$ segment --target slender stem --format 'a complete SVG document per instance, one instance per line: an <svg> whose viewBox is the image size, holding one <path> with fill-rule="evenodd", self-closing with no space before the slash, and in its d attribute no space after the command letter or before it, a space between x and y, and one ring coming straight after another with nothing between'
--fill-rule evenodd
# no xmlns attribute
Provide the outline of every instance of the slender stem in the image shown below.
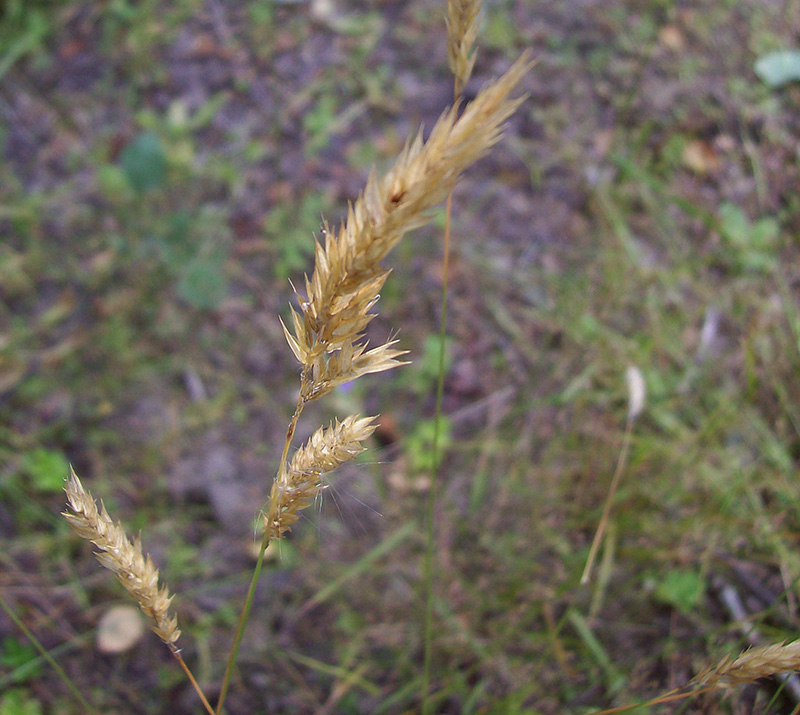
<svg viewBox="0 0 800 715"><path fill-rule="evenodd" d="M172 653L184 671L201 700L206 710L209 715L215 715L214 711L196 680L177 649L170 648Z"/></svg>
<svg viewBox="0 0 800 715"><path fill-rule="evenodd" d="M1 596L0 599L0 606L41 655L55 671L73 695L81 704L86 711L95 715L99 715L98 711L87 701L73 682L63 669L44 647L31 631L27 627Z"/></svg>
<svg viewBox="0 0 800 715"><path fill-rule="evenodd" d="M452 190L447 198L444 236L443 267L440 326L440 344L432 454L431 480L427 503L426 530L427 547L424 564L425 600L424 629L424 655L422 689L422 714L427 715L430 705L430 675L432 655L433 625L433 564L435 549L435 537L434 526L440 434L445 366L447 305L448 290L449 254L452 195Z"/></svg>
<svg viewBox="0 0 800 715"><path fill-rule="evenodd" d="M447 306L449 267L450 234L453 190L448 193L446 205L444 237L440 326L440 344L432 454L431 484L428 496L426 520L426 537L427 545L424 566L425 598L424 631L424 653L422 687L422 715L427 715L430 708L430 674L432 658L433 618L433 563L435 551L435 534L434 525L436 498L436 486L438 470L440 434L445 366ZM456 76L454 87L454 105L459 104L461 92L461 83Z"/></svg>
<svg viewBox="0 0 800 715"><path fill-rule="evenodd" d="M256 565L253 571L250 583L243 607L238 621L233 644L228 656L225 672L215 715L221 715L225 699L229 688L233 670L237 657L244 631L252 605L256 587L263 565L266 550L270 542L270 534L269 529L265 527ZM301 393L298 398L294 413L287 429L285 441L277 473L279 476L284 471L289 450L299 417L303 409L305 402L302 396L302 386Z"/></svg>
<svg viewBox="0 0 800 715"><path fill-rule="evenodd" d="M277 474L280 475L284 470L289 450L295 431L298 420L305 404L302 394L303 390L301 385L301 393L298 398L294 413L292 417L286 433L285 441ZM305 375L300 379L305 380Z"/></svg>
<svg viewBox="0 0 800 715"><path fill-rule="evenodd" d="M243 608L240 615L232 647L229 654L220 694L216 710L216 715L221 715L224 703L229 687L233 669L236 660L246 624L252 604L257 583L262 569L265 553L270 540L269 531L265 528L256 565L253 571L250 584Z"/></svg>
<svg viewBox="0 0 800 715"><path fill-rule="evenodd" d="M613 502L628 456L634 419L629 415L627 422L622 445L615 470L598 527L595 534L580 583L584 584L589 581L596 556L604 535Z"/></svg>
<svg viewBox="0 0 800 715"><path fill-rule="evenodd" d="M462 83L460 79L456 76L454 83L454 97L455 103L458 103L461 95L462 89ZM451 194L452 196L452 191Z"/></svg>
<svg viewBox="0 0 800 715"><path fill-rule="evenodd" d="M716 688L710 687L697 690L692 690L688 692L680 692L680 689L674 689L662 695L647 701L594 712L590 715L610 715L624 712L635 709L641 709L653 705L666 703L697 696L706 693L711 692Z"/></svg>

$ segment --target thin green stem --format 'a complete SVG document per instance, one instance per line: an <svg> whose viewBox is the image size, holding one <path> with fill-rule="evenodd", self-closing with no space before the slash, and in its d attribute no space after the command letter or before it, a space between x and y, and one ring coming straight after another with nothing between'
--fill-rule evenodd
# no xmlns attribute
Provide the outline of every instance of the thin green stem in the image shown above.
<svg viewBox="0 0 800 715"><path fill-rule="evenodd" d="M238 621L233 644L228 656L225 672L215 715L221 715L240 646L244 631L251 609L256 587L263 565L265 554L270 541L270 533L265 524L264 534L262 540L256 565L253 571L245 601ZM303 397L299 396L294 413L287 429L284 445L277 474L282 474L285 467L289 449L299 418L304 406Z"/></svg>
<svg viewBox="0 0 800 715"><path fill-rule="evenodd" d="M428 496L426 522L426 536L427 546L424 565L425 601L424 628L424 654L422 688L422 715L427 715L430 707L430 676L432 656L433 624L433 564L435 552L435 533L434 524L436 501L436 490L438 467L445 366L447 303L448 291L449 251L452 197L452 191L447 197L444 239L443 272L440 325L440 344L432 454L431 482Z"/></svg>
<svg viewBox="0 0 800 715"><path fill-rule="evenodd" d="M301 389L295 409L286 433L284 445L280 461L278 470L276 474L279 475L283 473L288 455L288 451L292 442L299 417L303 409L305 402L302 396L303 390L303 381L306 379L305 372L301 379Z"/></svg>
<svg viewBox="0 0 800 715"><path fill-rule="evenodd" d="M93 707L87 701L73 682L63 669L22 621L4 599L0 595L0 606L41 655L55 671L70 691L86 711L95 715L99 715L98 711Z"/></svg>
<svg viewBox="0 0 800 715"><path fill-rule="evenodd" d="M270 541L269 531L265 528L256 565L254 569L245 602L239 618L233 644L229 654L220 694L216 710L216 715L221 715L229 687L233 669L237 658L246 623L251 609L257 583L262 569L265 553Z"/></svg>
<svg viewBox="0 0 800 715"><path fill-rule="evenodd" d="M427 544L424 565L425 601L424 628L424 653L422 687L422 715L427 715L430 707L430 674L432 658L433 620L433 564L435 552L435 532L434 525L442 407L445 369L447 309L452 198L452 189L447 196L446 206L444 236L440 328L439 332L440 342L432 454L431 484L428 496L426 520L426 540ZM456 76L454 87L454 105L458 105L461 97L461 82Z"/></svg>
<svg viewBox="0 0 800 715"><path fill-rule="evenodd" d="M613 502L629 453L634 417L629 415L627 421L622 445L613 477L606 499L601 517L590 550L581 580L582 585L589 581L596 556L604 535Z"/></svg>

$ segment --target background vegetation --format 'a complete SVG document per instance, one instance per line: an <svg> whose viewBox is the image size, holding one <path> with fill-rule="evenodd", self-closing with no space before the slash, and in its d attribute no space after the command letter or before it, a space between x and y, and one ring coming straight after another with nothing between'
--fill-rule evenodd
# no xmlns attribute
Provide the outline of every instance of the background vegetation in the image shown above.
<svg viewBox="0 0 800 715"><path fill-rule="evenodd" d="M476 69L467 96L529 46L540 60L523 87L531 95L509 124L509 136L456 190L445 411L448 416L437 527L434 677L442 713L573 713L640 700L686 683L698 670L748 642L725 604L725 593L738 593L765 643L798 637L800 498L800 248L800 86L778 82L755 63L798 42L800 11L797 1L498 1L487 4ZM370 164L385 165L420 122L429 127L451 98L441 2L335 0L109 0L105 2L5 0L0 38L0 593L101 712L196 712L194 697L160 641L149 636L121 655L99 653L94 642L98 621L125 596L59 517L68 462L145 543L177 598L186 658L212 694L253 563L253 520L266 496L296 394L296 368L278 322L305 270L322 215L334 222L363 185ZM377 337L396 327L415 364L341 390L303 416L304 434L346 410L384 415L367 459L341 473L263 575L229 703L230 712L401 713L418 708L422 618L420 570L436 366L441 222L401 244L373 326ZM12 621L0 617L0 713L78 713L80 708ZM594 581L581 587L581 574L622 444L628 406L625 371L638 366L648 388ZM654 712L792 712L790 692L755 686L649 709Z"/></svg>

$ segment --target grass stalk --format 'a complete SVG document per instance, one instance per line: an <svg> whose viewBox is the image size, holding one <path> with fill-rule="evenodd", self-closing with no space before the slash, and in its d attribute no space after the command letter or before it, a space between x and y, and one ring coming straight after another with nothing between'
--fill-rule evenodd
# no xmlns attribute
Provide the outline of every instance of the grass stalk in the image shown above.
<svg viewBox="0 0 800 715"><path fill-rule="evenodd" d="M422 714L427 715L430 708L430 677L433 643L433 565L435 554L435 533L436 493L440 444L445 363L449 262L453 186L447 194L445 216L440 324L439 334L440 338L432 451L432 463L426 513L426 548L423 571L425 591L423 675L422 680ZM475 61L474 45L477 37L481 0L448 0L446 16L448 65L454 77L454 107L458 108L462 91L472 73Z"/></svg>
<svg viewBox="0 0 800 715"><path fill-rule="evenodd" d="M581 579L581 584L586 584L590 579L596 557L607 527L614 498L616 494L622 474L624 470L629 452L634 419L629 416L627 422L622 445L615 470L604 505L603 511L595 534Z"/></svg>
<svg viewBox="0 0 800 715"><path fill-rule="evenodd" d="M99 715L98 711L88 703L78 688L56 660L50 654L9 605L0 594L0 606L14 623L30 642L46 662L50 665L72 694L81 704L84 709L92 715Z"/></svg>
<svg viewBox="0 0 800 715"><path fill-rule="evenodd" d="M439 332L440 340L433 438L432 443L432 463L426 513L426 547L423 576L425 587L424 638L424 649L422 690L422 714L426 715L429 711L430 675L432 656L433 624L433 564L435 553L435 534L434 523L436 507L436 492L438 469L445 363L447 311L449 256L452 190L447 198L445 219L440 326Z"/></svg>
<svg viewBox="0 0 800 715"><path fill-rule="evenodd" d="M256 588L263 566L266 551L271 540L271 531L265 527L256 564L253 570L247 594L238 620L233 643L227 659L226 667L215 714L221 715L229 687L233 670L238 654L246 625L249 617ZM295 410L288 426L278 470L279 475L285 470L288 453L304 403L302 396L298 396Z"/></svg>
<svg viewBox="0 0 800 715"><path fill-rule="evenodd" d="M171 648L173 655L176 659L198 695L206 711L210 715L215 715L214 711L191 671L183 659L180 653L177 649Z"/></svg>
<svg viewBox="0 0 800 715"><path fill-rule="evenodd" d="M65 485L69 510L61 513L76 533L97 547L96 557L103 566L113 572L128 593L138 602L141 609L153 622L152 629L167 646L186 674L209 714L215 714L190 670L182 658L177 643L181 633L178 627L177 617L170 610L173 597L165 585L159 585L159 574L149 555L144 553L139 539L131 541L120 524L111 519L102 501L99 507L91 493L84 488L74 470L70 469L70 475Z"/></svg>
<svg viewBox="0 0 800 715"><path fill-rule="evenodd" d="M214 715L221 715L230 684L233 670L238 654L245 627L250 613L257 583L263 566L265 553L270 541L270 533L265 528L256 565L252 573L251 580L242 610L238 621L233 643L228 658L216 710Z"/></svg>
<svg viewBox="0 0 800 715"><path fill-rule="evenodd" d="M324 476L359 455L376 427L374 417L348 416L319 429L288 458L298 421L306 404L365 374L381 372L405 364L393 338L376 347L369 347L365 329L376 313L370 312L389 273L380 263L406 233L430 221L433 208L448 197L463 171L487 152L502 136L502 126L523 100L509 96L532 64L526 52L503 75L483 88L461 113L457 104L443 113L425 142L421 129L405 146L392 169L380 178L373 170L361 195L348 208L347 216L334 234L323 227L321 240L316 243L314 272L305 278L305 295L296 294L299 311L292 308L290 326L282 325L289 346L300 365L300 387L296 406L287 429L279 465L271 487L268 506L263 515L263 535L259 553L235 632L215 711L202 699L209 713L222 714L268 544L283 537L300 518L300 511L311 506L325 488ZM159 587L158 572L138 539L132 542L100 503L100 509L73 472L66 485L69 511L63 514L78 534L98 546L98 560L113 572L155 624L153 629L172 650L196 688L200 690L174 645L181 633L170 607L172 597L165 586ZM462 43L456 56L471 70L469 48ZM441 353L437 414L441 413L444 357ZM443 283L442 337L445 331L447 283ZM429 585L434 543L431 536L427 581ZM432 491L429 510L431 530L435 504ZM474 9L476 0L462 0Z"/></svg>
<svg viewBox="0 0 800 715"><path fill-rule="evenodd" d="M629 455L633 425L645 406L646 392L646 386L644 378L638 367L629 366L626 372L626 377L629 393L629 405L625 431L622 445L615 470L602 513L580 582L585 585L589 580L596 556L606 530L614 498Z"/></svg>

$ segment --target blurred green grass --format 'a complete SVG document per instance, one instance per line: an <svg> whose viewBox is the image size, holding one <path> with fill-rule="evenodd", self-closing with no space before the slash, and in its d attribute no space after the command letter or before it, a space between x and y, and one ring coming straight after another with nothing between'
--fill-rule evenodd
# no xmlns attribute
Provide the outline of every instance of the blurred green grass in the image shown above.
<svg viewBox="0 0 800 715"><path fill-rule="evenodd" d="M751 72L755 58L792 40L786 23L771 5L703 2L696 8L619 1L575 21L570 3L500 4L489 8L478 71L484 79L528 44L542 57L499 159L486 161L457 194L450 361L445 407L451 426L440 509L434 681L439 712L575 713L649 697L679 684L744 640L720 604L714 579L738 583L736 568L748 568L775 597L752 616L769 642L794 638L797 631L800 318L798 314L798 168L791 125L800 101L796 86L770 91ZM174 592L201 682L219 681L218 645L230 635L248 564L246 537L225 525L213 497L175 491L175 468L218 441L237 452L237 477L264 489L294 396L294 368L275 319L309 266L312 235L324 217L334 221L361 186L368 163L385 164L420 120L437 116L448 96L439 8L430 3L386 3L379 13L351 2L313 20L289 3L5 3L0 36L0 145L0 531L4 589L48 649L58 652L91 630L104 606L121 597L59 520L58 473L69 459L132 532L140 530ZM408 712L416 707L419 683L419 523L432 401L424 346L436 328L439 236L428 230L399 248L375 330L398 329L417 366L335 397L342 406L385 414L381 446L354 472L344 474L268 575L230 711ZM155 642L113 661L81 643L58 658L101 709L186 712L180 680ZM51 674L24 665L36 659L17 633L2 621L1 677L17 687L0 695L0 712L77 712ZM647 381L647 408L637 421L595 584L578 584L622 442L628 405L624 371L638 366ZM726 700L708 694L698 708L782 713L788 705L756 690ZM418 48L439 46L436 65Z"/></svg>

